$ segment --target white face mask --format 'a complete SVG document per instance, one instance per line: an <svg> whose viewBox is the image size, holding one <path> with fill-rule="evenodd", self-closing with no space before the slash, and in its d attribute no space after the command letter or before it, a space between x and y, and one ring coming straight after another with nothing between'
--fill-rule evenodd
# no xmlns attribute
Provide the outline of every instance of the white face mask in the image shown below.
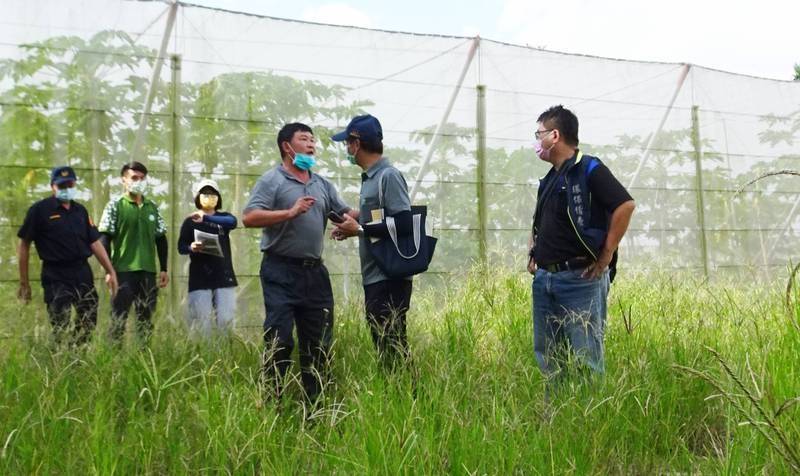
<svg viewBox="0 0 800 476"><path fill-rule="evenodd" d="M64 202L68 202L72 200L76 197L77 193L77 188L74 186L62 189L61 188L57 189L55 195L58 200Z"/></svg>
<svg viewBox="0 0 800 476"><path fill-rule="evenodd" d="M133 194L138 195L143 195L146 190L147 186L146 180L144 179L134 182L130 182L128 186L128 191Z"/></svg>

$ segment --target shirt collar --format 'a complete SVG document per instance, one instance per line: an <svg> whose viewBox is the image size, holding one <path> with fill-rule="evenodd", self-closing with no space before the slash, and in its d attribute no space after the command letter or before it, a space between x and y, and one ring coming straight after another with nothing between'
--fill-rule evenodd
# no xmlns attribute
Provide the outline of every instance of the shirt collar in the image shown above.
<svg viewBox="0 0 800 476"><path fill-rule="evenodd" d="M50 196L49 198L50 202L49 203L52 209L57 210L63 211L67 211L69 210L64 207L63 207L60 200L59 200L54 196ZM71 207L72 205L72 200L71 202Z"/></svg>
<svg viewBox="0 0 800 476"><path fill-rule="evenodd" d="M559 169L557 171L554 167L550 168L557 174L565 173L569 169L576 164L579 163L583 156L583 153L578 149L576 149L572 156L568 159L564 161Z"/></svg>
<svg viewBox="0 0 800 476"><path fill-rule="evenodd" d="M279 163L276 167L280 174L282 174L286 179L291 180L304 185L309 185L317 180L317 175L310 170L309 171L309 178L308 182L304 183L296 177L286 170L282 163Z"/></svg>
<svg viewBox="0 0 800 476"><path fill-rule="evenodd" d="M121 197L128 202L134 205L138 205L135 200L130 197L128 193L123 193ZM145 196L143 196L141 206L143 206L146 204L152 202Z"/></svg>
<svg viewBox="0 0 800 476"><path fill-rule="evenodd" d="M365 180L368 178L373 178L377 172L390 165L388 160L386 157L382 157L378 161L374 163L371 167L362 174L362 179Z"/></svg>

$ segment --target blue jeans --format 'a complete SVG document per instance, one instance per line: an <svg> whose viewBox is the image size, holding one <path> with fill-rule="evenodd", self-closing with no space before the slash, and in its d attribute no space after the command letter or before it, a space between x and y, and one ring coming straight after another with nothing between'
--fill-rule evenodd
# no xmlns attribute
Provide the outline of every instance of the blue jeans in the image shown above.
<svg viewBox="0 0 800 476"><path fill-rule="evenodd" d="M226 287L213 289L196 289L188 293L188 323L190 332L198 332L205 338L211 337L216 330L223 334L227 334L233 331L237 297L235 287Z"/></svg>
<svg viewBox="0 0 800 476"><path fill-rule="evenodd" d="M571 270L559 272L550 272L540 269L536 272L532 285L533 311L534 351L541 370L548 379L558 376L569 355L567 351L571 349L579 363L598 375L604 373L603 343L607 310L607 297L609 289L609 275L608 270L596 279L581 278L582 270Z"/></svg>

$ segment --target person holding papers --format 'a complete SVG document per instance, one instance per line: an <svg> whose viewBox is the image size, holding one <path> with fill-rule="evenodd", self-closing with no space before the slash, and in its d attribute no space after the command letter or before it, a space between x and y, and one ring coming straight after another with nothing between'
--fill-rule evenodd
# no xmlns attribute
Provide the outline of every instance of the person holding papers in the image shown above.
<svg viewBox="0 0 800 476"><path fill-rule="evenodd" d="M218 184L212 179L203 179L194 186L194 199L197 210L188 216L182 225L178 242L178 253L190 256L189 278L188 311L188 323L191 330L209 338L216 330L226 334L233 329L236 307L236 290L237 282L233 268L232 262L229 232L237 227L237 219L229 213L219 211L222 206L222 200Z"/></svg>

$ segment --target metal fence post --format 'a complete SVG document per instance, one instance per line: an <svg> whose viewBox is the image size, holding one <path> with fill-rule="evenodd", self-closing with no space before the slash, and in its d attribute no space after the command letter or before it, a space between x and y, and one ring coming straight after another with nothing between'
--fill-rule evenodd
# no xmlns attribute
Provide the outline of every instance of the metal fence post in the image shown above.
<svg viewBox="0 0 800 476"><path fill-rule="evenodd" d="M477 85L477 106L476 110L477 114L476 126L477 146L476 154L477 164L476 178L477 186L477 207L479 226L479 255L480 263L484 268L487 263L487 205L486 182L486 122L485 85Z"/></svg>
<svg viewBox="0 0 800 476"><path fill-rule="evenodd" d="M698 111L698 106L694 105L691 112L692 124L692 141L694 153L696 177L698 231L704 275L708 280L708 259L706 229L704 209L703 179L702 170L702 150L700 138Z"/></svg>
<svg viewBox="0 0 800 476"><path fill-rule="evenodd" d="M171 102L171 136L170 153L169 218L169 263L168 267L170 279L170 315L174 318L179 307L177 279L177 241L179 232L178 213L178 207L179 181L177 164L180 157L179 131L180 125L180 103L181 59L179 55L171 55L171 88L170 92Z"/></svg>

